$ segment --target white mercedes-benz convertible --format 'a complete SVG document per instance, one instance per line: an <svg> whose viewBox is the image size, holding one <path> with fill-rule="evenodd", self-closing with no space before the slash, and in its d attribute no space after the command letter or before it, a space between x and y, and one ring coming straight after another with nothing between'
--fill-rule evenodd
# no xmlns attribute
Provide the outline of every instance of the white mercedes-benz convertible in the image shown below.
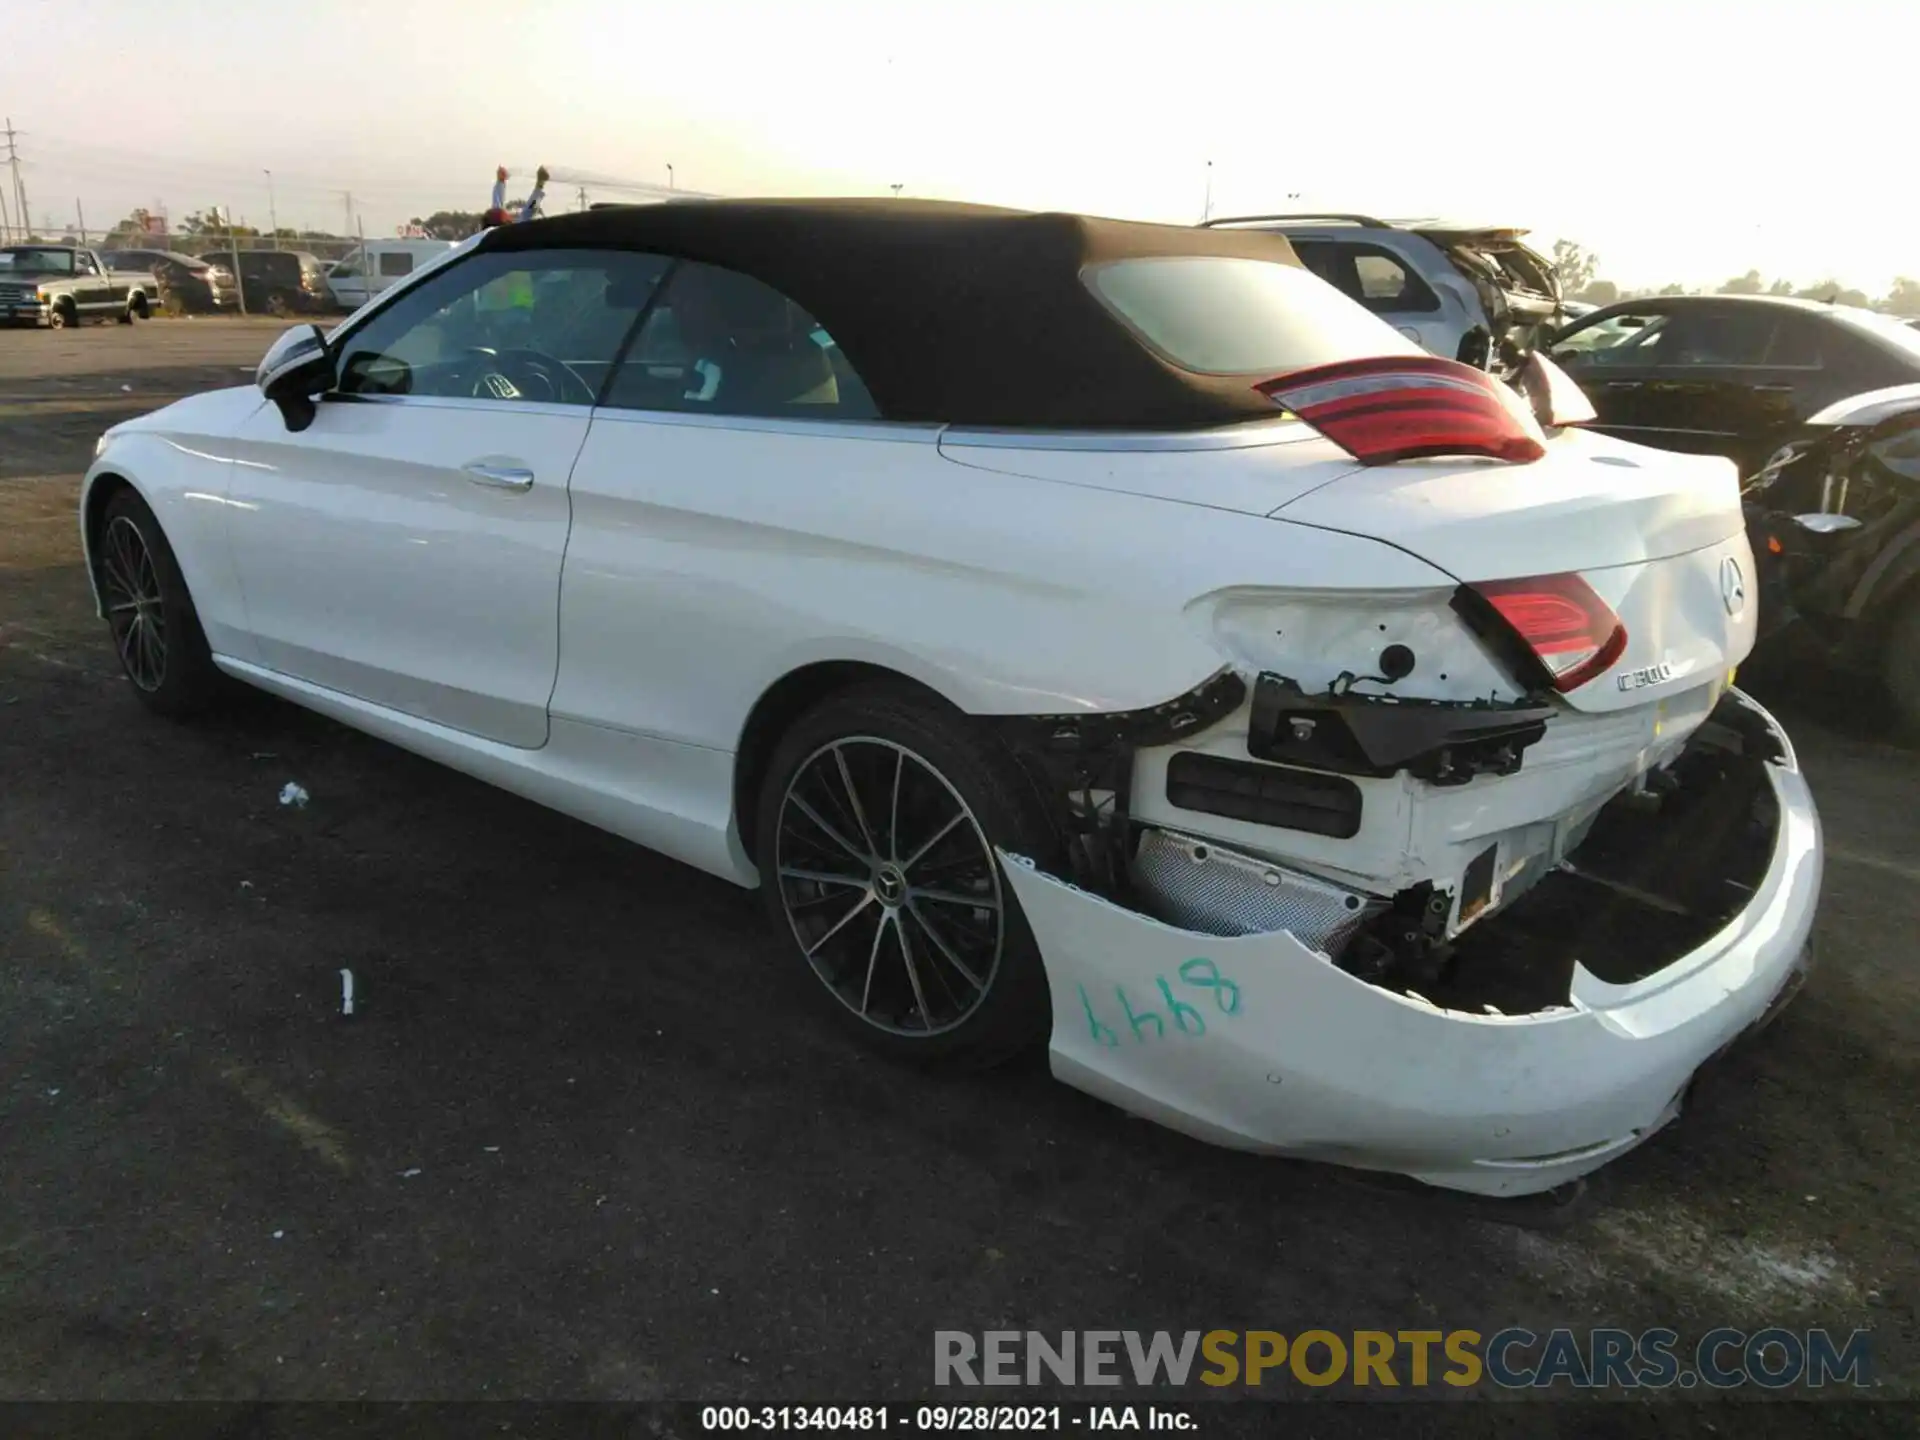
<svg viewBox="0 0 1920 1440"><path fill-rule="evenodd" d="M81 519L97 599L134 691L157 712L186 715L239 679L751 888L830 1012L893 1055L979 1064L1046 1040L1059 1079L1222 1145L1320 1158L1492 1195L1546 1191L1639 1144L1675 1114L1697 1068L1790 996L1803 972L1822 871L1817 811L1781 727L1731 684L1756 628L1734 467L1583 433L1584 397L1538 359L1510 382L1428 355L1301 267L1281 237L892 201L716 202L613 208L487 232L325 333L302 326L274 343L253 385L196 396L108 431L85 481Z"/></svg>

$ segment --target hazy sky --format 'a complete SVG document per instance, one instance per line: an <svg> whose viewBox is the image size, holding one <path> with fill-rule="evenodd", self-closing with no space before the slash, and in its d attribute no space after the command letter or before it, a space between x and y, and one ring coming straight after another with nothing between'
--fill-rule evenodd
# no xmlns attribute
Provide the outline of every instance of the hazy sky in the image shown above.
<svg viewBox="0 0 1920 1440"><path fill-rule="evenodd" d="M536 163L660 183L722 193L905 193L1192 223L1199 218L1211 166L1215 214L1320 207L1397 215L1440 213L1580 239L1620 283L1715 282L1751 267L1808 283L1834 275L1879 294L1896 272L1920 276L1920 192L1911 167L1916 19L1907 1L1492 1L1021 0L789 0L251 0L6 0L0 102L16 127L33 214L70 221L77 201L94 227L160 201L176 216L219 203L264 226L271 168L280 223L342 225L348 189L370 235L437 208L482 209L497 162L528 171Z"/></svg>

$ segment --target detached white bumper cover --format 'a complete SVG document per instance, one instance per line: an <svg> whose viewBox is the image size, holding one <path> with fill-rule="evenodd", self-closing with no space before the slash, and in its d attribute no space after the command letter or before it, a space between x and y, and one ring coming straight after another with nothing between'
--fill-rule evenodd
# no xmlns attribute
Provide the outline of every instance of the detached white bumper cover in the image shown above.
<svg viewBox="0 0 1920 1440"><path fill-rule="evenodd" d="M1739 696L1780 738L1784 759L1766 765L1780 810L1772 859L1748 906L1708 942L1637 983L1614 986L1575 966L1570 1007L1514 1017L1446 1011L1357 980L1285 932L1225 938L1171 928L1044 874L1019 857L1002 854L1003 867L1038 941L1049 975L1054 1015L1051 1060L1056 1077L1115 1105L1214 1143L1405 1174L1440 1187L1514 1196L1546 1190L1587 1173L1646 1139L1674 1116L1695 1069L1765 1015L1803 968L1821 882L1822 840L1816 808L1784 732L1760 707Z"/></svg>

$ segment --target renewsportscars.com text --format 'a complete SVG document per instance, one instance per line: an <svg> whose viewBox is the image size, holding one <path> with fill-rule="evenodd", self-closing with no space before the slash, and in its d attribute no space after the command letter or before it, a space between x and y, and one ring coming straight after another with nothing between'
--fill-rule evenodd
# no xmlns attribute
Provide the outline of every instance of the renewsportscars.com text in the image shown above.
<svg viewBox="0 0 1920 1440"><path fill-rule="evenodd" d="M1689 1343L1672 1329L1554 1329L1542 1333L1513 1326L1487 1335L1475 1330L1241 1331L1094 1331L1047 1333L1028 1331L937 1331L933 1348L936 1386L1150 1386L1471 1387L1486 1381L1508 1389L1596 1389L1872 1386L1869 1332L1711 1329Z"/></svg>

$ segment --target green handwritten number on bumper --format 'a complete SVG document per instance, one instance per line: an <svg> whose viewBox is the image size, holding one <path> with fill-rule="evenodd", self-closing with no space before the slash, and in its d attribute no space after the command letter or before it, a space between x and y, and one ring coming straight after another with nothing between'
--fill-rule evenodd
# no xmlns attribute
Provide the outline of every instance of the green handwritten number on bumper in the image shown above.
<svg viewBox="0 0 1920 1440"><path fill-rule="evenodd" d="M1218 1007L1223 1014L1232 1015L1238 1013L1241 1003L1241 992L1237 983L1222 976L1217 964L1210 959L1200 957L1184 961L1179 968L1181 979L1194 988L1212 989Z"/></svg>
<svg viewBox="0 0 1920 1440"><path fill-rule="evenodd" d="M1196 1038L1207 1034L1207 1024L1201 1008L1177 996L1167 976L1154 976L1154 983L1165 1005L1165 1015L1149 1007L1138 1009L1124 987L1116 985L1113 991L1127 1030L1136 1044L1169 1037L1169 1021L1179 1034ZM1216 962L1200 957L1184 961L1179 968L1180 982L1191 990L1211 993L1218 1013L1230 1017L1240 1013L1242 997L1238 984L1222 975ZM1118 1026L1102 1020L1085 985L1079 985L1078 992L1093 1043L1106 1048L1120 1047L1123 1036Z"/></svg>
<svg viewBox="0 0 1920 1440"><path fill-rule="evenodd" d="M1166 977L1157 977L1157 986L1169 1008L1175 1024L1182 1033L1198 1036L1206 1034L1206 1024L1199 1010L1175 997Z"/></svg>
<svg viewBox="0 0 1920 1440"><path fill-rule="evenodd" d="M1095 1043L1110 1047L1117 1047L1119 1043L1119 1036L1112 1028L1101 1022L1095 1013L1091 999L1084 985L1077 987L1090 1028L1091 1036Z"/></svg>

